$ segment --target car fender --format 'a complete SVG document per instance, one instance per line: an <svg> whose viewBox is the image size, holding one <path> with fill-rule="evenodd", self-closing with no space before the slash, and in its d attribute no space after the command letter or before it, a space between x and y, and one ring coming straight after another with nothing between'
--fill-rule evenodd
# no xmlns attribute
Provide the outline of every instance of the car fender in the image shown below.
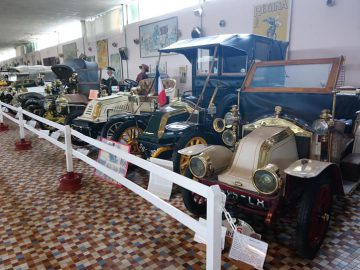
<svg viewBox="0 0 360 270"><path fill-rule="evenodd" d="M202 144L196 144L198 145L194 145L178 150L178 152L179 154L189 156L194 156L200 154L210 146Z"/></svg>
<svg viewBox="0 0 360 270"><path fill-rule="evenodd" d="M287 175L292 176L299 178L306 179L314 179L321 174L325 173L331 178L333 185L335 194L344 195L344 193L340 168L334 163L315 160L307 159L301 159L294 162L287 168L284 171Z"/></svg>

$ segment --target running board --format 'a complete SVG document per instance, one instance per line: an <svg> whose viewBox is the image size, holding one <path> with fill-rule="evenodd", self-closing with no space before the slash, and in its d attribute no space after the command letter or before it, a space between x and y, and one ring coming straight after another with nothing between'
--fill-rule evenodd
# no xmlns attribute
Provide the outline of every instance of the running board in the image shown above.
<svg viewBox="0 0 360 270"><path fill-rule="evenodd" d="M360 180L356 182L351 181L347 181L343 180L343 186L344 192L346 196L351 196L356 189L360 184Z"/></svg>

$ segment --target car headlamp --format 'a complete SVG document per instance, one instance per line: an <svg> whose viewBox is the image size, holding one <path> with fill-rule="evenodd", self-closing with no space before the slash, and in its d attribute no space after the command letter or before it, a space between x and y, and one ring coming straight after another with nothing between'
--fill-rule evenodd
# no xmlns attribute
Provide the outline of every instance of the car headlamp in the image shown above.
<svg viewBox="0 0 360 270"><path fill-rule="evenodd" d="M226 128L229 128L234 125L235 121L236 121L236 116L235 118L232 112L227 112L224 117Z"/></svg>
<svg viewBox="0 0 360 270"><path fill-rule="evenodd" d="M204 156L198 155L200 156L195 156L190 159L189 168L191 172L195 177L200 178L204 177L207 174L209 166L209 162Z"/></svg>
<svg viewBox="0 0 360 270"><path fill-rule="evenodd" d="M236 134L233 130L229 129L228 129L224 131L222 135L222 139L225 144L226 145L231 147L235 145L236 141Z"/></svg>
<svg viewBox="0 0 360 270"><path fill-rule="evenodd" d="M44 103L44 107L45 111L46 111L50 110L52 103L52 101L50 100L45 100Z"/></svg>
<svg viewBox="0 0 360 270"><path fill-rule="evenodd" d="M322 136L327 134L329 129L329 126L325 119L318 119L313 122L312 127L315 133L316 134Z"/></svg>
<svg viewBox="0 0 360 270"><path fill-rule="evenodd" d="M101 112L101 107L102 107L101 103L97 103L94 108L93 112L92 113L92 117L94 120L100 116Z"/></svg>
<svg viewBox="0 0 360 270"><path fill-rule="evenodd" d="M253 176L253 182L254 186L257 190L259 192L266 195L270 195L274 193L280 189L281 185L281 179L279 175L278 174L278 170L279 170L277 166L273 164L268 164L263 168L256 170Z"/></svg>
<svg viewBox="0 0 360 270"><path fill-rule="evenodd" d="M59 114L63 112L63 110L67 107L68 103L68 101L66 99L62 98L61 99L57 99L56 102L56 110L58 114L59 112Z"/></svg>

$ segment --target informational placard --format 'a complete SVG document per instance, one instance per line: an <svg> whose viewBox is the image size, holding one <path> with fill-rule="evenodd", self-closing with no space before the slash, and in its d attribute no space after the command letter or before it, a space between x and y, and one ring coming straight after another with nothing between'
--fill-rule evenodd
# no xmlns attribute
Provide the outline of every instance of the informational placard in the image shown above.
<svg viewBox="0 0 360 270"><path fill-rule="evenodd" d="M90 90L89 93L89 98L88 96L89 100L92 100L98 98L99 91L97 90Z"/></svg>
<svg viewBox="0 0 360 270"><path fill-rule="evenodd" d="M232 244L229 254L230 258L244 262L252 266L257 269L263 269L268 247L268 244L264 242L245 235L238 232L234 232Z"/></svg>
<svg viewBox="0 0 360 270"><path fill-rule="evenodd" d="M126 177L128 167L128 163L127 161L116 156L103 150L100 150L98 155L97 162L112 170L120 176ZM129 153L130 149L130 145L124 145L119 142L117 142L105 139L106 138L101 138L102 142L112 146L117 149L117 150L122 151ZM98 177L119 187L121 187L121 186L118 182L111 178L106 175L100 171L96 169L95 168L94 174Z"/></svg>
<svg viewBox="0 0 360 270"><path fill-rule="evenodd" d="M150 175L148 187L148 191L149 191L154 194L160 198L165 200L169 200L171 195L173 184L174 183L170 181L166 178L152 172L151 171ZM151 162L172 171L173 169L173 162L171 161L160 159L154 158L150 158L150 162Z"/></svg>

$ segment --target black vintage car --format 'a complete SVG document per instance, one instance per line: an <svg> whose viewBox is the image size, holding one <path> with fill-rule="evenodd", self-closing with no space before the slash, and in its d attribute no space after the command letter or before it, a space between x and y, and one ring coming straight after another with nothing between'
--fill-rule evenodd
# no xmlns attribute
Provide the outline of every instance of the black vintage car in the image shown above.
<svg viewBox="0 0 360 270"><path fill-rule="evenodd" d="M177 149L181 149L188 146L196 144L221 143L221 139L212 126L213 119L224 115L232 106L237 104L237 98L236 89L240 89L248 71L253 63L260 61L285 59L288 43L271 39L261 36L250 34L227 34L179 41L159 51L163 53L177 53L182 54L188 59L192 66L192 85L191 96L185 96L180 100L176 101L154 113L144 131L138 137L138 142L143 153L147 157L155 157L174 160L174 171L184 173L188 163L188 158L177 153Z"/></svg>
<svg viewBox="0 0 360 270"><path fill-rule="evenodd" d="M52 70L56 75L58 79L52 82L51 86L47 87L46 91L48 95L44 97L32 98L27 100L24 105L24 109L42 116L47 119L58 123L65 124L69 123L83 112L88 102L88 97L90 89L99 90L98 73L98 68L97 63L84 61L83 59L73 59L67 61L62 64L55 65L51 67Z"/></svg>

